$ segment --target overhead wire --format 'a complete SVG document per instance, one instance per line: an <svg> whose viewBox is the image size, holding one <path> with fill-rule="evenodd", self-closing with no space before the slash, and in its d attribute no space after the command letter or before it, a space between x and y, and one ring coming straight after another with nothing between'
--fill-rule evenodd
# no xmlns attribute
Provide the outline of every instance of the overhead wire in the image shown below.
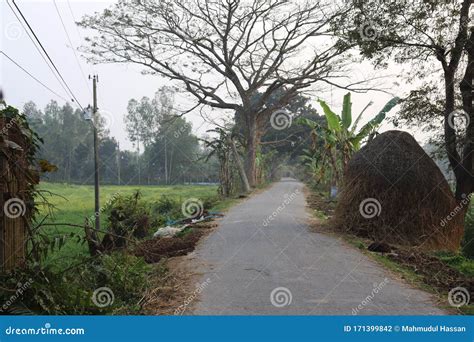
<svg viewBox="0 0 474 342"><path fill-rule="evenodd" d="M71 47L73 51L75 58L87 87L89 89L89 93L91 90L83 69L80 62L75 49L74 44L73 44L66 27L56 2L56 0L52 0L62 25L64 31Z"/></svg>
<svg viewBox="0 0 474 342"><path fill-rule="evenodd" d="M73 92L72 91L62 75L53 61L41 42L35 32L22 12L15 2L15 0L12 0L12 2L15 7L33 35L44 53L59 76L68 90L74 100L83 112L85 110L84 109Z"/></svg>
<svg viewBox="0 0 474 342"><path fill-rule="evenodd" d="M60 79L49 64L45 56L43 55L38 47L35 42L30 33L23 23L20 18L15 11L8 1L7 0L7 4L10 8L12 12L17 19L32 42L39 54L42 58L53 74L67 95L70 96L67 90L62 83Z"/></svg>
<svg viewBox="0 0 474 342"><path fill-rule="evenodd" d="M68 101L64 98L64 97L60 95L45 84L33 75L27 70L18 63L12 58L3 51L0 50L1 55L2 54L9 60L19 68L33 79L38 83L48 90L53 94L60 98L66 102Z"/></svg>

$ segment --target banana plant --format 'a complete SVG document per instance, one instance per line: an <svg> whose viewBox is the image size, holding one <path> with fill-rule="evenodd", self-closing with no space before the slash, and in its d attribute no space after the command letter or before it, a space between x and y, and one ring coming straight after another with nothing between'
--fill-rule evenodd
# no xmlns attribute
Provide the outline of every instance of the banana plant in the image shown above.
<svg viewBox="0 0 474 342"><path fill-rule="evenodd" d="M333 183L337 185L340 181L343 170L355 151L359 150L364 139L369 139L376 131L385 118L387 113L399 103L399 98L395 97L388 101L381 111L358 130L358 126L362 116L365 112L373 103L369 102L359 114L353 122L352 117L352 111L351 94L347 93L343 99L343 104L341 114L337 115L323 100L318 100L324 112L327 124L323 126L314 121L304 118L300 118L297 122L311 129L311 135L313 143L312 150L307 152L303 158L303 162L311 172L318 172L320 176L325 174L324 170L330 168L333 179ZM317 153L315 153L317 139L322 139L324 148ZM321 156L315 160L315 155Z"/></svg>
<svg viewBox="0 0 474 342"><path fill-rule="evenodd" d="M342 159L343 167L345 167L353 153L360 149L361 144L363 140L372 136L383 121L390 110L397 105L400 100L398 97L394 97L386 103L382 110L358 130L358 125L360 120L366 109L372 105L372 101L365 107L357 117L352 125L352 111L351 94L347 93L344 97L342 110L340 116L333 112L326 102L320 99L318 101L322 108L326 118L327 122L328 135L336 150L342 154Z"/></svg>

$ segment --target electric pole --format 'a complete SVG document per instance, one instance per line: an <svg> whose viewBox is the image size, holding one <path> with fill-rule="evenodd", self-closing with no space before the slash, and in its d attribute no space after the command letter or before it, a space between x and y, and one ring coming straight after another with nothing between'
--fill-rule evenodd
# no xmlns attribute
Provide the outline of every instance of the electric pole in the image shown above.
<svg viewBox="0 0 474 342"><path fill-rule="evenodd" d="M95 227L96 231L100 231L100 211L99 188L99 146L98 131L99 121L97 103L97 86L98 76L94 74L93 79L93 113L94 145L94 161L95 199Z"/></svg>
<svg viewBox="0 0 474 342"><path fill-rule="evenodd" d="M118 185L121 185L121 176L120 171L121 173L120 166L120 157L121 159L120 150L120 146L118 141L117 143L117 154L116 158L117 170L118 181Z"/></svg>

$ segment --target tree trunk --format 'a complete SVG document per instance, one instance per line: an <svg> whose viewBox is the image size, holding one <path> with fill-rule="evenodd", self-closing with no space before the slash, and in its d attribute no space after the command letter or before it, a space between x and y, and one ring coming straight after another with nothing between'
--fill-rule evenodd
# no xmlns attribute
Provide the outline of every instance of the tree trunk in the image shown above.
<svg viewBox="0 0 474 342"><path fill-rule="evenodd" d="M247 193L251 191L251 190L247 176L243 165L239 155L233 139L229 138L229 142L232 148L233 154L238 167L242 182L244 187L244 191Z"/></svg>
<svg viewBox="0 0 474 342"><path fill-rule="evenodd" d="M457 150L456 132L454 126L451 124L454 122L451 116L455 108L455 90L454 73L449 69L444 72L445 88L445 104L444 123L445 143L448 159L455 175L456 185L455 195L456 199L461 200L462 187L461 174L462 172L460 162L461 157Z"/></svg>
<svg viewBox="0 0 474 342"><path fill-rule="evenodd" d="M245 164L246 162L245 168L249 184L251 187L255 187L257 183L256 180L256 157L258 145L257 122L256 117L249 116L247 120L248 120L248 129L246 159Z"/></svg>
<svg viewBox="0 0 474 342"><path fill-rule="evenodd" d="M462 97L464 115L466 115L465 119L467 126L464 147L462 153L461 167L459 169L459 175L457 179L456 197L459 199L467 196L474 191L474 178L472 174L474 158L474 116L473 99L474 57L474 29L473 29L467 42L465 47L468 57L467 65L464 76L460 84L460 89Z"/></svg>

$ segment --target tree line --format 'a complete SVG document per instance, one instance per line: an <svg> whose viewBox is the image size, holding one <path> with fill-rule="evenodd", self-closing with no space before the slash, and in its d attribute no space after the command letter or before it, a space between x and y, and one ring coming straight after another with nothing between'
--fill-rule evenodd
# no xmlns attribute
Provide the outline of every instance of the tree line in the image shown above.
<svg viewBox="0 0 474 342"><path fill-rule="evenodd" d="M218 170L217 161L213 158L207 161L203 160L208 153L192 130L192 124L183 118L174 116L171 112L162 112L163 106L145 97L140 100L130 100L126 117L127 130L130 138L137 148L136 151L121 150L117 139L111 136L103 116L99 123L100 180L104 184L140 184L144 185L207 182L218 182ZM52 100L42 110L33 102L29 102L24 105L23 112L27 116L31 126L43 141L38 157L58 167L56 171L46 175L44 181L86 184L93 184L94 178L93 129L91 121L86 121L80 109L75 109L68 103L61 105ZM154 124L148 126L144 119L148 115L152 115Z"/></svg>

